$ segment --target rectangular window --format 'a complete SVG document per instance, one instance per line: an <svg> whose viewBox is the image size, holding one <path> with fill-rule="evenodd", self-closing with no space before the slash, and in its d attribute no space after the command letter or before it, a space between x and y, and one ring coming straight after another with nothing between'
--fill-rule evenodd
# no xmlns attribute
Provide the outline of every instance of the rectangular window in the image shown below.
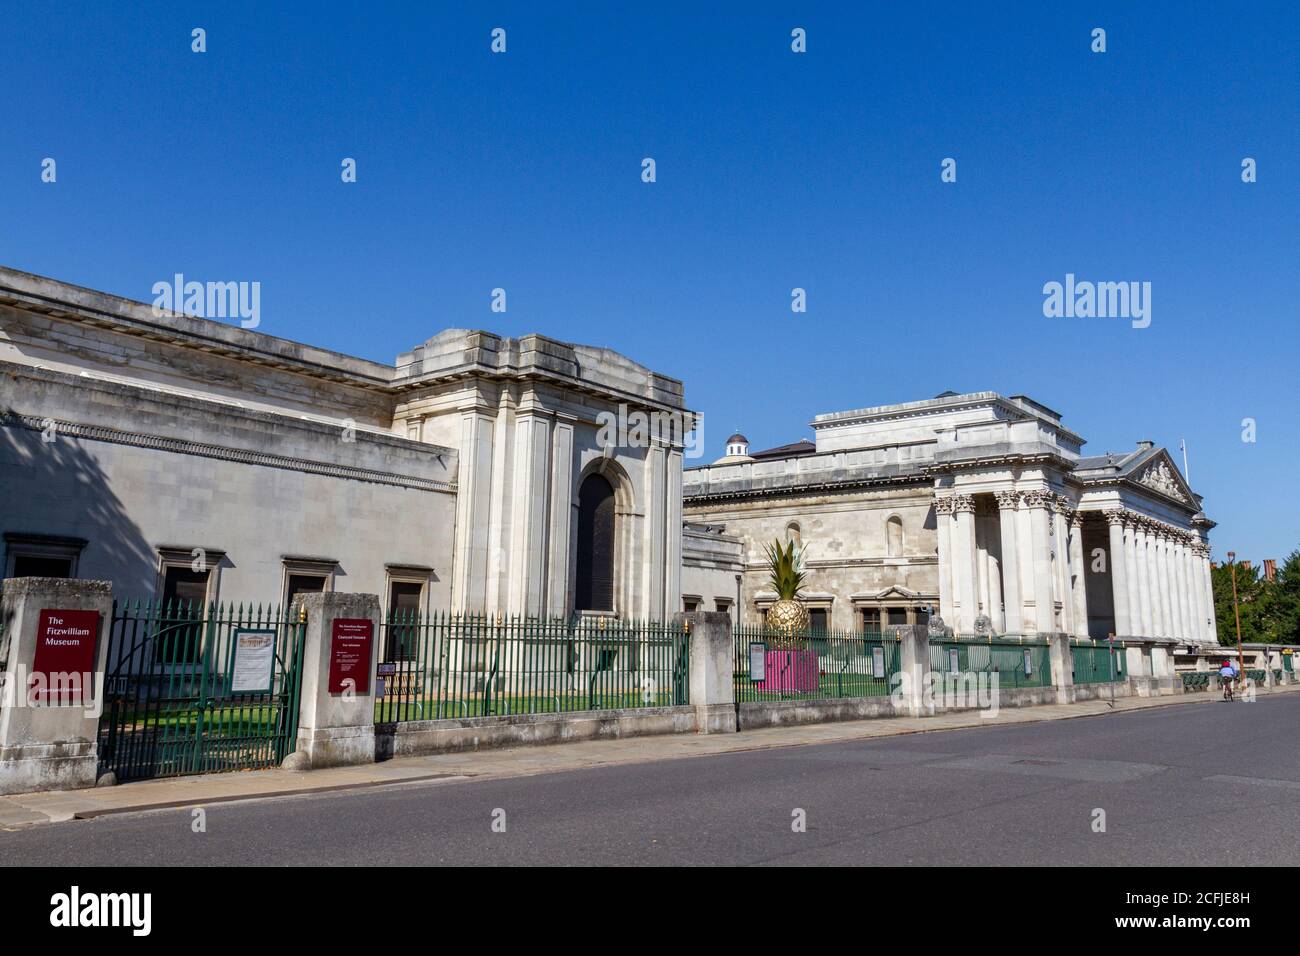
<svg viewBox="0 0 1300 956"><path fill-rule="evenodd" d="M418 628L414 626L420 615L424 586L420 583L405 581L391 581L388 606L389 614L385 652L385 661L389 662L413 659L417 652Z"/></svg>
<svg viewBox="0 0 1300 956"><path fill-rule="evenodd" d="M732 603L730 600L722 599L715 599L715 611L722 613L730 613Z"/></svg>
<svg viewBox="0 0 1300 956"><path fill-rule="evenodd" d="M77 576L79 556L87 543L85 539L51 535L11 532L6 532L4 536L5 548L5 563L0 569L6 577L39 577L72 578Z"/></svg>
<svg viewBox="0 0 1300 956"><path fill-rule="evenodd" d="M811 630L824 632L828 630L829 622L829 610L824 608L814 608L809 609L810 623Z"/></svg>
<svg viewBox="0 0 1300 956"><path fill-rule="evenodd" d="M684 611L687 613L693 613L698 611L699 606L698 602L691 600L687 600L683 602Z"/></svg>
<svg viewBox="0 0 1300 956"><path fill-rule="evenodd" d="M887 609L888 616L887 620L889 625L905 625L908 623L907 616L907 608L896 608L892 607Z"/></svg>
<svg viewBox="0 0 1300 956"><path fill-rule="evenodd" d="M15 556L12 577L38 577L69 578L72 574L72 558L48 557L20 554Z"/></svg>
<svg viewBox="0 0 1300 956"><path fill-rule="evenodd" d="M290 574L288 578L285 608L291 607L297 595L307 593L320 593L325 590L327 578L321 575L297 574Z"/></svg>
<svg viewBox="0 0 1300 956"><path fill-rule="evenodd" d="M171 565L164 568L162 599L156 630L153 635L155 662L165 664L185 664L199 661L202 652L203 624L206 612L209 570L195 571L185 565Z"/></svg>
<svg viewBox="0 0 1300 956"><path fill-rule="evenodd" d="M286 616L292 612L296 598L301 594L333 592L333 579L338 567L338 559L287 554L281 556L283 567L282 607Z"/></svg>
<svg viewBox="0 0 1300 956"><path fill-rule="evenodd" d="M881 629L881 618L880 609L875 607L863 608L862 614L864 631L873 632L879 632Z"/></svg>

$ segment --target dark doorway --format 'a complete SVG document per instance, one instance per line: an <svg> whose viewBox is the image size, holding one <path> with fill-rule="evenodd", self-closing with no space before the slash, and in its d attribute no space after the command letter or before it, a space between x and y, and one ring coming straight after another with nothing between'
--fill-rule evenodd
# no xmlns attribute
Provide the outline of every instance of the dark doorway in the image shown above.
<svg viewBox="0 0 1300 956"><path fill-rule="evenodd" d="M603 476L594 474L584 479L579 489L579 507L577 541L575 597L575 610L613 610L614 540L615 506L613 488Z"/></svg>

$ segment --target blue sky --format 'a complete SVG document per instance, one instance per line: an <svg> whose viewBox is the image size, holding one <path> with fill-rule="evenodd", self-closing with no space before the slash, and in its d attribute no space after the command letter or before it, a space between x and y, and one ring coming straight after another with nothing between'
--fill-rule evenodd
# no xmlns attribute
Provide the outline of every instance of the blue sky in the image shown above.
<svg viewBox="0 0 1300 956"><path fill-rule="evenodd" d="M1215 521L1214 552L1280 558L1300 543L1293 477L1300 469L1295 378L1300 270L1300 15L1287 3L761 4L374 4L314 4L312 13L277 4L18 5L6 12L6 130L0 142L0 263L147 301L160 278L260 281L263 331L384 361L451 325L544 335L609 346L686 383L689 406L705 413L710 458L737 426L760 448L808 436L817 413L931 397L944 390L1025 393L1062 412L1093 453L1130 449L1139 438L1190 449L1191 478ZM1152 325L1144 330L1118 319L1044 318L1042 286L1069 273L1088 280L1152 282ZM808 53L790 52L791 28L807 29ZM507 53L489 53L492 28L507 29ZM358 182L340 182L341 158L357 159ZM790 312L791 288L807 289L808 312ZM40 182L40 161L57 159L58 183ZM957 183L940 183L942 158L957 159ZM190 30L206 28L208 52L191 53ZM509 312L489 311L494 287L507 289ZM1242 158L1258 160L1258 183L1241 182ZM1092 28L1107 29L1107 52L1090 52ZM641 159L656 159L657 183L641 182ZM1245 417L1257 420L1257 442L1241 441Z"/></svg>

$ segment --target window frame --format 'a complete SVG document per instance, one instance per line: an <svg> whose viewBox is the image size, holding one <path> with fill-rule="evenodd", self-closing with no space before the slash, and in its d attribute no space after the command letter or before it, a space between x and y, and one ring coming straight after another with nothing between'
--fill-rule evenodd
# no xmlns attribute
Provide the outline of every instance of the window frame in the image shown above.
<svg viewBox="0 0 1300 956"><path fill-rule="evenodd" d="M18 558L69 560L69 579L78 578L79 560L82 552L88 543L87 539L75 537L21 532L5 532L3 536L5 543L4 577L13 577Z"/></svg>
<svg viewBox="0 0 1300 956"><path fill-rule="evenodd" d="M287 615L291 609L291 601L289 590L292 576L307 576L323 578L324 582L321 593L330 593L334 591L335 578L339 563L336 559L291 555L282 555L281 610Z"/></svg>

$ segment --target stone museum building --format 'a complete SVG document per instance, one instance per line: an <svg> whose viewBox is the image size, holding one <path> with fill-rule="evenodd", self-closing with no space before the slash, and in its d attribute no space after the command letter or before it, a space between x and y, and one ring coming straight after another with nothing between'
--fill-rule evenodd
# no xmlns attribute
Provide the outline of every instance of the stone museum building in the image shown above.
<svg viewBox="0 0 1300 956"><path fill-rule="evenodd" d="M1057 630L1081 637L1157 637L1189 642L1216 642L1207 536L1213 525L1166 450L1144 440L1129 452L1083 455L1084 439L1063 425L1061 414L1027 397L982 392L819 415L811 423L816 438L752 453L743 434L730 437L725 455L709 466L687 469L683 482L686 520L735 542L734 567L713 572L713 591L724 596L737 575L742 618L754 624L777 596L767 589L762 547L773 540L801 542L808 579L804 597L816 626L848 630L927 621L936 611L956 633L1024 634ZM683 583L686 600L713 600L693 593L689 567Z"/></svg>
<svg viewBox="0 0 1300 956"><path fill-rule="evenodd" d="M108 579L121 598L229 600L281 604L311 590L377 593L386 608L562 616L599 613L659 621L680 610L727 611L738 622L756 624L776 596L767 590L762 548L774 539L800 541L809 575L805 597L817 626L846 630L941 619L958 633L1066 633L1215 640L1206 536L1213 525L1166 450L1144 441L1127 452L1090 456L1057 412L1027 397L982 392L820 415L812 423L814 438L759 452L737 433L714 464L684 469L685 437L696 424L680 383L609 350L532 335L510 340L484 331L444 329L389 364L369 361L8 269L0 269L0 522L4 575ZM602 438L602 419L637 414L652 424L634 440Z"/></svg>
<svg viewBox="0 0 1300 956"><path fill-rule="evenodd" d="M109 580L120 597L284 603L303 591L377 592L387 607L558 616L584 611L658 620L679 610L682 560L682 441L693 420L683 404L683 385L610 351L530 335L510 340L482 331L445 329L388 365L303 345L222 322L156 311L149 305L8 269L0 269L0 522L5 576L51 575ZM653 423L649 433L624 446L598 443L600 412L643 413Z"/></svg>

